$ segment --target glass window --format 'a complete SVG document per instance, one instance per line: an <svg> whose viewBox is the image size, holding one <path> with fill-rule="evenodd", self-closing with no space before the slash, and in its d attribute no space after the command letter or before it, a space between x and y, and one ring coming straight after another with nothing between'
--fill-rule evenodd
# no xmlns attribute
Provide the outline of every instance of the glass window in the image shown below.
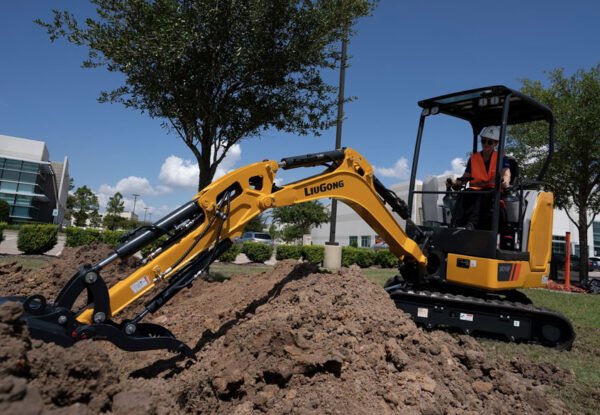
<svg viewBox="0 0 600 415"><path fill-rule="evenodd" d="M5 169L2 174L2 179L9 180L18 181L19 179L20 171L10 170Z"/></svg>
<svg viewBox="0 0 600 415"><path fill-rule="evenodd" d="M32 202L33 198L31 196L27 196L17 195L15 199L15 204L23 206L30 206Z"/></svg>
<svg viewBox="0 0 600 415"><path fill-rule="evenodd" d="M600 222L593 222L593 245L595 250L600 250Z"/></svg>
<svg viewBox="0 0 600 415"><path fill-rule="evenodd" d="M15 195L13 194L0 193L0 199L4 200L10 204L13 204L15 197Z"/></svg>
<svg viewBox="0 0 600 415"><path fill-rule="evenodd" d="M358 246L358 237L356 236L350 236L349 239L349 246L356 247Z"/></svg>
<svg viewBox="0 0 600 415"><path fill-rule="evenodd" d="M7 159L5 163L5 168L10 169L17 170L21 170L22 162L18 160L15 160Z"/></svg>
<svg viewBox="0 0 600 415"><path fill-rule="evenodd" d="M33 172L37 173L39 170L39 164L35 163L27 162L23 162L22 170L25 171L29 172Z"/></svg>
<svg viewBox="0 0 600 415"><path fill-rule="evenodd" d="M371 245L371 236L361 236L361 247L370 247Z"/></svg>
<svg viewBox="0 0 600 415"><path fill-rule="evenodd" d="M557 241L553 241L552 244L552 253L564 256L566 252L565 242Z"/></svg>
<svg viewBox="0 0 600 415"><path fill-rule="evenodd" d="M20 183L18 188L19 192L25 192L34 193L34 189L35 185L31 184L28 184Z"/></svg>
<svg viewBox="0 0 600 415"><path fill-rule="evenodd" d="M12 212L12 216L28 218L30 218L29 211L30 209L27 207L13 207Z"/></svg>
<svg viewBox="0 0 600 415"><path fill-rule="evenodd" d="M20 180L22 182L32 183L36 183L37 175L38 174L32 173L27 173L23 172L25 173L21 173Z"/></svg>
<svg viewBox="0 0 600 415"><path fill-rule="evenodd" d="M18 183L14 182L9 182L4 181L0 182L0 191L9 192L16 192Z"/></svg>

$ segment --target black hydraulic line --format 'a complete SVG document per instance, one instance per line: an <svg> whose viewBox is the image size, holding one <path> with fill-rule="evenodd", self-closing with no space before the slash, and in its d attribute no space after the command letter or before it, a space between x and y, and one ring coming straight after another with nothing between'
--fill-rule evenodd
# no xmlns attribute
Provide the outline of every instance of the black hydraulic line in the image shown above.
<svg viewBox="0 0 600 415"><path fill-rule="evenodd" d="M175 295L184 288L194 281L198 273L207 267L230 247L232 243L230 239L224 239L217 244L214 248L203 253L199 257L169 280L169 284L151 300L146 304L144 312L134 320L138 320L148 313L154 313Z"/></svg>
<svg viewBox="0 0 600 415"><path fill-rule="evenodd" d="M301 167L308 167L320 165L330 162L338 162L344 159L345 153L343 149L334 150L325 152L315 153L298 156L289 157L281 159L280 165L283 170Z"/></svg>
<svg viewBox="0 0 600 415"><path fill-rule="evenodd" d="M391 208L395 212L403 219L406 220L409 218L409 208L407 204L401 199L392 191L384 186L378 179L375 175L373 178L374 186L376 191Z"/></svg>
<svg viewBox="0 0 600 415"><path fill-rule="evenodd" d="M163 235L173 230L180 224L186 220L191 219L199 215L204 215L202 210L196 201L191 201L161 219L148 229L137 235L132 239L126 242L115 249L116 255L120 258L128 257L138 251L145 246L159 238ZM104 261L98 264L100 268L105 265Z"/></svg>

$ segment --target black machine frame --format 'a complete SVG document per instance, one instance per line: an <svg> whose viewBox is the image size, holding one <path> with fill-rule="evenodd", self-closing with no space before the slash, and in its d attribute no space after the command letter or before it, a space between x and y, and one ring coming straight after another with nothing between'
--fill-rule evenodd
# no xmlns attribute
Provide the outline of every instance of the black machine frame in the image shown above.
<svg viewBox="0 0 600 415"><path fill-rule="evenodd" d="M484 127L492 125L500 125L500 134L498 148L498 161L496 165L495 189L488 191L494 193L492 219L492 226L490 230L462 230L471 233L473 242L459 249L461 253L487 257L496 257L495 241L499 231L500 221L501 172L505 157L506 133L509 125L545 120L548 124L548 153L535 181L517 183L515 187L519 194L519 221L518 238L522 243L523 219L523 189L537 188L542 182L554 151L554 139L555 121L551 110L539 102L517 91L502 85L496 85L452 93L419 101L418 105L422 108L413 158L409 188L408 203L409 214L412 218L414 195L426 193L449 194L449 191L423 191L415 189L416 178L421 146L426 118L434 115L443 114L455 117L469 122L473 132L473 153L477 152L479 134ZM443 231L436 239L444 245Z"/></svg>

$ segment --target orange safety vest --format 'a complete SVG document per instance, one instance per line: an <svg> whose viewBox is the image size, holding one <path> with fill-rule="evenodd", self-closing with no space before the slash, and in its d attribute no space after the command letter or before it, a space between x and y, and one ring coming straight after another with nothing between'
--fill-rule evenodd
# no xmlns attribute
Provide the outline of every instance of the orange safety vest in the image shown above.
<svg viewBox="0 0 600 415"><path fill-rule="evenodd" d="M497 151L493 151L488 170L486 171L485 165L482 154L478 152L471 155L471 175L472 179L470 188L476 190L487 189L491 189L495 187L495 176L498 156Z"/></svg>

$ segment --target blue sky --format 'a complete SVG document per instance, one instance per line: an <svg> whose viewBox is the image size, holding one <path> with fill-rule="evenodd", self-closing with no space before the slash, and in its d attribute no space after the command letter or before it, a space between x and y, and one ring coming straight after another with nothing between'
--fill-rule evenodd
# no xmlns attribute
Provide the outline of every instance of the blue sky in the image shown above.
<svg viewBox="0 0 600 415"><path fill-rule="evenodd" d="M500 83L518 89L522 78L546 80L545 71L560 67L569 75L578 69L589 69L600 62L600 1L481 1L410 1L382 0L372 16L361 20L349 45L351 60L346 76L346 94L358 98L346 105L342 144L360 151L376 168L380 178L387 186L407 179L419 117L418 100L470 88ZM195 195L195 187L185 187L185 180L175 183L173 175L183 178L190 170L193 156L178 138L160 127L160 121L121 106L97 103L98 92L119 86L122 78L103 69L84 70L80 66L88 51L61 40L51 44L44 30L31 22L36 18L51 19L51 9L67 9L80 16L91 13L94 9L85 1L9 1L2 2L0 9L0 134L46 141L52 160L62 161L67 155L76 186L87 185L100 195L103 202L118 189L123 192L130 210L134 193L138 193L136 212L142 215L146 206L155 220ZM257 161L333 149L335 141L335 128L317 137L299 137L274 131L242 142L225 167L234 168ZM420 163L419 175L438 174L458 167L456 161L470 151L468 129L459 122L441 122L425 129L429 140L421 150L428 155ZM294 170L280 175L284 182L296 180L308 171ZM337 84L337 74L330 74L328 79Z"/></svg>

